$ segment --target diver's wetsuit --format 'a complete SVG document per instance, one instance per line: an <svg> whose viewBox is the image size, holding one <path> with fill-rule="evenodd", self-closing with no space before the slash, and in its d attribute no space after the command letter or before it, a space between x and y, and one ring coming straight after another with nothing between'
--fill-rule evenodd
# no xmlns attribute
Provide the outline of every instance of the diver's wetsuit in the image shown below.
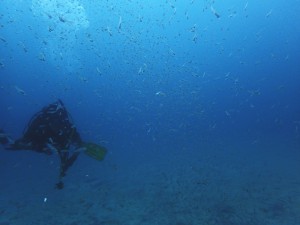
<svg viewBox="0 0 300 225"><path fill-rule="evenodd" d="M59 189L63 189L62 177L64 177L67 170L74 162L77 158L80 152L76 150L70 157L70 147L74 145L74 148L80 148L83 143L80 136L72 122L70 116L61 100L59 100L45 107L33 116L25 130L22 137L5 147L6 149L13 150L33 150L41 153L52 154L54 149L60 157L60 162L61 160L59 182L55 185ZM8 144L3 136L2 144Z"/></svg>

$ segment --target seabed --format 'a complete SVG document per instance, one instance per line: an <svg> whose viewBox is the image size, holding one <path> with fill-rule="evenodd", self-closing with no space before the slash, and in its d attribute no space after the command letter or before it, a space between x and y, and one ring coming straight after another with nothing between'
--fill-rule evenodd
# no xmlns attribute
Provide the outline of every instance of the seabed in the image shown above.
<svg viewBox="0 0 300 225"><path fill-rule="evenodd" d="M22 161L14 159L4 161L4 157L13 153L1 153L1 172L4 178L1 185L0 225L101 225L202 225L293 225L300 224L300 197L299 154L296 149L283 149L264 151L253 146L246 149L232 148L223 154L224 149L218 149L198 152L186 150L178 151L170 156L162 155L153 160L136 158L131 164L119 163L108 158L100 166L98 162L88 163L89 158L83 158L74 166L65 179L65 188L61 190L54 190L54 182L57 171L50 168L56 168L55 162L46 157L40 156L41 161L39 165L28 159L33 156L21 152ZM40 168L39 172L34 171L36 167Z"/></svg>

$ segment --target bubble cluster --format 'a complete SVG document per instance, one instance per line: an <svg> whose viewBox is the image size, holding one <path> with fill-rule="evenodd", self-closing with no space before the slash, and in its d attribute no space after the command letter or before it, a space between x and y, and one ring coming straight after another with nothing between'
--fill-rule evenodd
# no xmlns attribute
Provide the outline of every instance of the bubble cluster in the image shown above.
<svg viewBox="0 0 300 225"><path fill-rule="evenodd" d="M66 28L70 30L78 30L82 28L86 28L89 26L89 22L87 18L86 13L84 8L80 2L76 0L32 0L32 5L31 7L33 14L42 16L46 20L47 20L51 23L56 23L56 25Z"/></svg>

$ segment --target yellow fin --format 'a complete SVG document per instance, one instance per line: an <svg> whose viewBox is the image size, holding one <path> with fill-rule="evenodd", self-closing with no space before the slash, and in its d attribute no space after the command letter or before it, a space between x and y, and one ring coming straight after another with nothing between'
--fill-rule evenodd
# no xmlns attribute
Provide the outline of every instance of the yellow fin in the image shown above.
<svg viewBox="0 0 300 225"><path fill-rule="evenodd" d="M103 160L105 156L107 151L105 147L99 145L94 143L85 143L84 142L83 147L87 149L84 151L86 155L87 155L99 161Z"/></svg>

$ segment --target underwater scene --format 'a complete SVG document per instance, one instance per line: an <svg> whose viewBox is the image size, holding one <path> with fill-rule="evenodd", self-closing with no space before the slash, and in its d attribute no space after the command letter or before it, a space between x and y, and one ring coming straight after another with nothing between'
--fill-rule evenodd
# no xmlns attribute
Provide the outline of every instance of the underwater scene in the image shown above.
<svg viewBox="0 0 300 225"><path fill-rule="evenodd" d="M148 0L0 0L0 221L0 225L300 225L300 54L300 0L266 0Z"/></svg>

